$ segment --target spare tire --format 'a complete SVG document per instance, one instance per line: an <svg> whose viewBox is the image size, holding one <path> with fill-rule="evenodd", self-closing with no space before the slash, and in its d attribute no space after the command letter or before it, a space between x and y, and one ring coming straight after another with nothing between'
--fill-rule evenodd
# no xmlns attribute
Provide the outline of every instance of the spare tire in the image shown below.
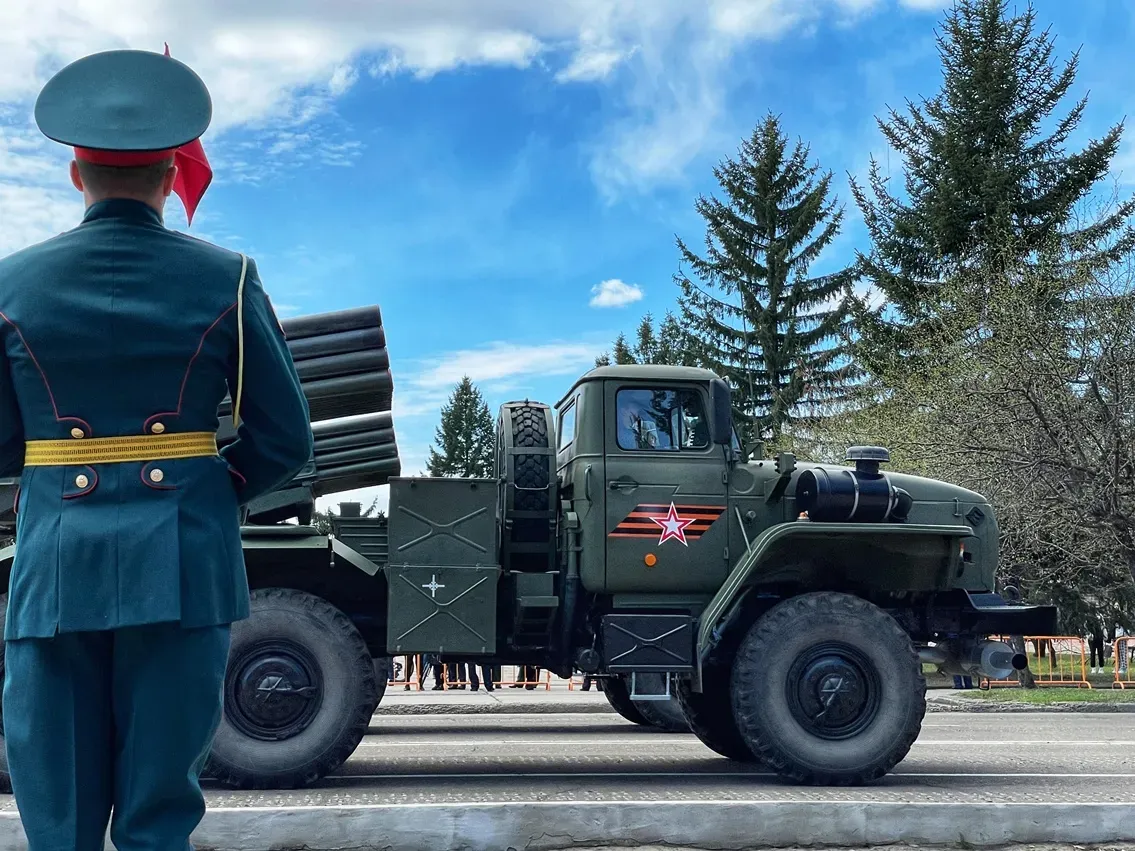
<svg viewBox="0 0 1135 851"><path fill-rule="evenodd" d="M233 624L230 656L225 679L222 717L204 773L229 787L241 789L295 788L310 785L340 767L360 744L386 686L386 677L376 677L376 666L360 633L346 615L322 598L296 589L258 589L251 594L251 618Z"/></svg>
<svg viewBox="0 0 1135 851"><path fill-rule="evenodd" d="M498 417L495 471L500 491L500 517L502 521L502 565L505 570L545 571L553 569L555 552L556 482L553 412L547 404L525 401L507 403L501 406Z"/></svg>

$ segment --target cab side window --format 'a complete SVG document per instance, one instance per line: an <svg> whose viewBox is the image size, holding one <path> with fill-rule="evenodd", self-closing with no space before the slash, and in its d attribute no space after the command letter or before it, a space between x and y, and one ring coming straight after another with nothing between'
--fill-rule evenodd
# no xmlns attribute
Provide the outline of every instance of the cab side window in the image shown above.
<svg viewBox="0 0 1135 851"><path fill-rule="evenodd" d="M573 399L563 410L560 415L558 442L557 449L561 450L573 442L575 437L576 423L576 401Z"/></svg>
<svg viewBox="0 0 1135 851"><path fill-rule="evenodd" d="M698 393L687 390L637 388L619 390L616 395L617 445L624 450L670 451L701 450L709 446L709 431L704 407Z"/></svg>

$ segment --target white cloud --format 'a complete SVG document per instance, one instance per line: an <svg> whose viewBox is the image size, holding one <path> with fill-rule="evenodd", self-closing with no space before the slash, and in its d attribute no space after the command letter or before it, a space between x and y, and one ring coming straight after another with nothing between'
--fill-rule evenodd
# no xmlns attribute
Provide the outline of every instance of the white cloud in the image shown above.
<svg viewBox="0 0 1135 851"><path fill-rule="evenodd" d="M618 279L607 279L592 288L593 297L590 301L590 306L599 308L622 307L643 299L643 291L639 286L626 283Z"/></svg>
<svg viewBox="0 0 1135 851"><path fill-rule="evenodd" d="M444 390L446 394L467 374L475 383L499 383L527 376L538 375L544 377L578 372L582 365L593 365L595 347L581 343L559 342L526 345L501 342L495 342L484 347L453 352L442 356L437 362L420 372L412 381L416 387L429 390Z"/></svg>
<svg viewBox="0 0 1135 851"><path fill-rule="evenodd" d="M354 162L362 147L333 124L335 101L354 87L363 71L373 74L408 74L423 78L468 66L539 67L564 83L611 82L611 121L598 130L591 152L593 177L608 194L682 179L686 167L707 147L730 146L733 129L720 127L726 116L724 96L731 58L748 42L779 38L821 19L849 19L896 1L913 8L937 8L938 0L670 0L562 0L554 5L521 0L368 0L287 0L266 4L257 0L201 0L193 4L162 0L5 0L0 6L0 120L30 126L31 103L44 82L61 65L96 50L126 47L160 50L167 40L173 55L194 67L211 87L215 120L204 142L218 158L218 179L253 180L278 168L281 161L346 165ZM58 199L45 187L45 209L7 241L47 235L58 212ZM7 149L5 171L26 174L46 164L39 152ZM238 127L252 131L255 154L217 143L225 131ZM5 173L7 204L0 212L5 223L21 209ZM22 187L37 185L24 177Z"/></svg>

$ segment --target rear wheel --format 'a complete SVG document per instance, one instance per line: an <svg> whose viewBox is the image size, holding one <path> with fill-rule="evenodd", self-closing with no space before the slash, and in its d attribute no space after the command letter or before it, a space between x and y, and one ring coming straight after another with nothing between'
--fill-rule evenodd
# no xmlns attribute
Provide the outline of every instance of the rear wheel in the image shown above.
<svg viewBox="0 0 1135 851"><path fill-rule="evenodd" d="M686 718L689 728L700 741L713 751L731 760L749 763L760 761L739 731L733 716L730 693L730 668L726 665L705 666L702 676L702 693L692 691L688 679L679 683L676 690L677 699Z"/></svg>
<svg viewBox="0 0 1135 851"><path fill-rule="evenodd" d="M356 626L338 609L319 597L294 589L262 589L252 592L251 617L233 625L231 651L225 679L223 716L204 773L231 787L245 789L305 787L335 770L353 753L364 736L386 686L386 676L376 676L377 666Z"/></svg>
<svg viewBox="0 0 1135 851"><path fill-rule="evenodd" d="M733 665L730 688L737 730L748 747L783 777L812 785L856 785L880 779L904 759L920 731L925 709L925 683L918 655L909 637L889 615L863 599L840 593L811 593L783 601L755 622L742 642Z"/></svg>
<svg viewBox="0 0 1135 851"><path fill-rule="evenodd" d="M635 705L645 720L652 726L667 732L680 733L691 733L690 726L675 695L675 683L671 679L670 699L665 701L657 700L635 701ZM665 686L665 676L660 674L638 674L637 680L642 691L649 694L660 692Z"/></svg>
<svg viewBox="0 0 1135 851"><path fill-rule="evenodd" d="M647 719L643 716L635 702L630 699L628 686L626 680L614 676L599 680L601 689L612 708L623 718L632 723L644 726L651 726Z"/></svg>

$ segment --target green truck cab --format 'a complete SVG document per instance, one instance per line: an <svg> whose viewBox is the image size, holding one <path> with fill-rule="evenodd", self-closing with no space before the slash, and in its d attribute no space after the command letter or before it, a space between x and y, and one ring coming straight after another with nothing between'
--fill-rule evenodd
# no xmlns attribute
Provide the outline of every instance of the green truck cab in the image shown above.
<svg viewBox="0 0 1135 851"><path fill-rule="evenodd" d="M1025 666L1025 658L991 636L1053 634L1057 612L1051 607L1010 604L996 590L998 531L994 508L980 495L948 483L888 472L884 448L851 447L846 466L806 463L787 453L771 459L740 445L733 429L729 386L708 370L666 366L614 366L594 369L579 378L555 407L531 401L507 402L499 413L495 476L483 479L391 477L388 519L340 515L330 536L290 521L247 525L244 531L245 557L253 593L252 618L235 625L222 722L205 772L230 787L275 788L309 785L335 771L357 747L386 688L390 656L428 653L455 660L541 666L565 678L581 672L597 678L614 707L627 716L666 701L707 748L730 760L763 763L790 781L826 785L861 784L884 776L902 760L919 734L926 707L923 662L948 672L1004 677Z"/></svg>

